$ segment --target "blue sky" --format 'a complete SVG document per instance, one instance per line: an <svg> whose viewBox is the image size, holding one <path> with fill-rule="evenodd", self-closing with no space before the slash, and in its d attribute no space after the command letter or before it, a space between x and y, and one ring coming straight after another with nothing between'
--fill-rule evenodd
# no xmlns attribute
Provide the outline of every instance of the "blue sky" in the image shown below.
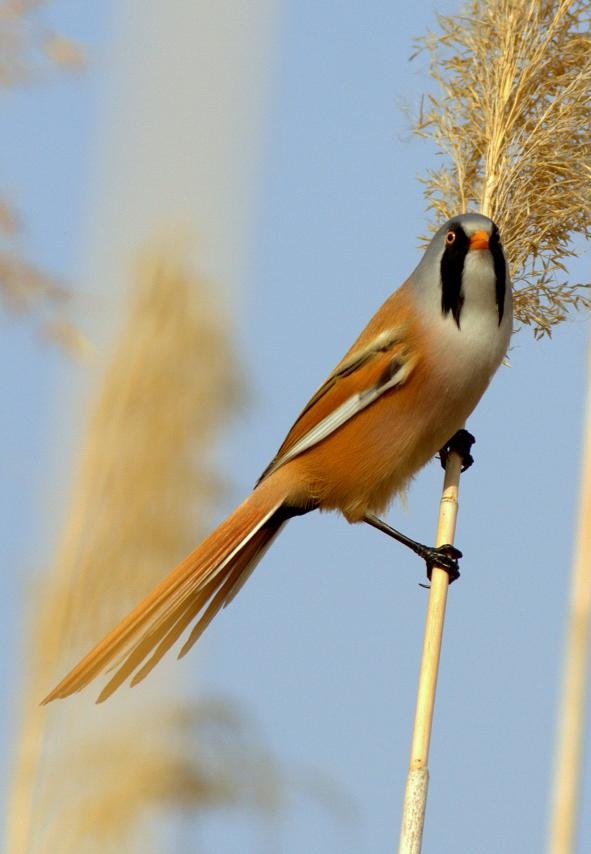
<svg viewBox="0 0 591 854"><path fill-rule="evenodd" d="M250 407L222 440L220 458L233 492L220 515L243 496L274 453L295 415L383 299L416 265L418 237L429 223L417 176L436 161L427 145L410 137L403 104L414 104L428 84L423 61L408 62L413 39L435 21L432 7L389 2L340 3L285 2L277 19L248 248L242 270L240 310L235 318L237 348L250 384ZM510 368L502 368L468 425L477 438L476 464L463 479L457 541L463 551L462 580L451 589L433 739L425 850L494 853L501 850L539 853L544 843L558 678L576 509L588 324L579 317L557 329L552 340L536 344L526 330L514 337ZM344 823L297 791L281 823L266 834L246 816L211 816L195 829L205 851L386 852L396 846L426 601L419 562L373 530L350 526L335 516L311 515L292 521L234 603L211 627L197 652L176 665L199 692L221 693L236 700L256 722L267 744L288 768L317 769L330 776L355 806ZM37 263L74 280L81 274L88 225L97 196L96 174L108 141L117 138L107 124L114 113L109 65L118 20L111 2L86 6L58 1L49 16L57 29L89 45L90 66L83 76L4 96L3 187L25 213L28 229L24 244ZM60 435L72 436L77 415L61 409L65 386L80 384L79 370L35 339L30 323L3 316L0 367L6 398L2 508L5 571L1 583L3 642L1 652L7 702L2 707L3 772L13 734L12 698L18 694L25 594L34 571L47 562L59 528L69 447L60 446ZM433 463L414 481L406 512L396 505L389 516L397 526L427 542L433 538L442 470ZM572 269L573 279L584 277L589 254ZM587 815L580 838L591 833Z"/></svg>

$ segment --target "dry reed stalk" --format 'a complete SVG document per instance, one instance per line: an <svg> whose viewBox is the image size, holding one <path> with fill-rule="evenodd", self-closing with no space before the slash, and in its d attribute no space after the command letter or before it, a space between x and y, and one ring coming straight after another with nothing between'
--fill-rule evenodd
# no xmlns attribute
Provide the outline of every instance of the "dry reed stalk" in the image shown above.
<svg viewBox="0 0 591 854"><path fill-rule="evenodd" d="M400 854L420 854L421 848L429 780L428 763L438 672L442 641L449 580L447 573L437 567L433 569L426 619L410 759L404 800L399 849ZM462 461L458 453L452 452L447 459L435 544L439 546L448 543L453 543L457 517L459 484Z"/></svg>
<svg viewBox="0 0 591 854"><path fill-rule="evenodd" d="M105 839L116 840L115 849L130 851L143 809L154 802L167 803L186 785L185 800L197 808L208 802L252 802L254 792L263 792L262 774L234 740L224 755L242 756L249 773L234 774L231 766L208 778L196 749L194 736L178 703L173 707L157 694L138 693L104 711L99 720L88 713L87 701L40 709L37 702L59 672L129 609L161 576L162 568L173 564L193 545L221 488L207 459L220 425L235 408L240 396L224 320L214 311L204 284L184 268L177 249L165 246L144 259L133 291L131 305L91 417L63 540L50 578L38 586L30 670L9 814L8 849L12 854L59 850L61 854L83 850L104 850ZM221 743L231 741L227 729ZM122 786L130 787L124 798Z"/></svg>
<svg viewBox="0 0 591 854"><path fill-rule="evenodd" d="M580 799L581 777L581 764L584 753L584 728L587 692L587 678L589 659L589 643L591 635L591 373L591 349L590 345L587 371L588 381L578 522L570 590L561 696L556 738L556 753L549 829L548 854L571 854L575 849L576 822Z"/></svg>
<svg viewBox="0 0 591 854"><path fill-rule="evenodd" d="M565 261L575 254L571 242L576 235L591 236L591 38L588 28L591 12L590 0L493 0L485 4L472 0L459 15L438 17L439 31L418 42L430 55L430 72L440 91L428 97L428 108L422 110L415 131L433 141L445 159L441 169L430 171L424 179L426 198L440 221L458 212L475 209L493 218L499 226L512 271L516 317L521 323L531 326L536 337L551 333L552 326L564 320L569 309L591 306L591 300L583 289L590 285L555 281L566 270ZM440 571L430 593L415 723L399 850L405 854L420 853L426 806L428 775L428 755L448 582ZM454 534L460 467L451 454L447 465L438 530ZM448 529L444 520L450 493L453 505Z"/></svg>

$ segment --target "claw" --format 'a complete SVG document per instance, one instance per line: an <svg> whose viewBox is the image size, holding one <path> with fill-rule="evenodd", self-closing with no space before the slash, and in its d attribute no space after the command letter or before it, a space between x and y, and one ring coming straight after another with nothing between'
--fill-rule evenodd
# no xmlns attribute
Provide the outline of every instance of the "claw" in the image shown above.
<svg viewBox="0 0 591 854"><path fill-rule="evenodd" d="M462 556L462 552L450 544L445 544L439 547L425 547L420 556L425 560L427 568L427 577L430 582L434 566L440 568L449 575L449 585L460 577L458 561Z"/></svg>
<svg viewBox="0 0 591 854"><path fill-rule="evenodd" d="M462 460L462 467L461 471L464 472L473 464L474 460L470 452L473 444L476 442L475 438L468 430L461 429L456 432L439 452L439 458L442 466L445 470L449 454L453 451L459 454Z"/></svg>

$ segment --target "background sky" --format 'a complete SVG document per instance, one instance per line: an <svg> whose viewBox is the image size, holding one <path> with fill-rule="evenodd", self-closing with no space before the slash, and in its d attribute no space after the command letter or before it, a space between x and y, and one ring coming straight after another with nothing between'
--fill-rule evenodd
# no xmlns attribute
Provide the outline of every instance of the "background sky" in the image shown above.
<svg viewBox="0 0 591 854"><path fill-rule="evenodd" d="M218 457L232 488L219 517L242 498L273 454L298 411L386 296L419 261L418 238L429 225L418 176L437 161L427 145L411 137L404 105L415 106L428 83L422 58L409 63L413 40L436 20L429 4L287 1L263 18L269 28L261 47L265 75L257 78L258 135L247 148L249 213L231 226L245 235L239 262L221 270L234 294L236 349L248 387L249 405L221 440ZM510 367L501 369L468 426L476 436L476 464L462 480L457 543L464 553L461 579L450 592L430 763L431 777L424 851L539 853L544 846L560 660L577 499L588 323L580 316L556 330L552 341L534 342L527 329L514 336ZM421 562L371 528L349 526L342 518L313 514L291 522L234 603L213 623L199 649L174 666L199 693L228 696L243 708L293 780L284 813L270 830L246 815L214 814L190 827L204 851L228 854L238 851L325 852L386 852L396 848L426 604ZM79 283L100 246L92 227L95 210L108 221L108 191L100 184L115 149L131 162L138 140L121 133L121 106L114 103L121 68L121 31L129 34L135 3L121 16L112 2L85 5L54 2L47 18L56 29L85 43L90 64L85 74L4 95L2 186L25 214L28 229L22 245L39 265ZM4 394L2 519L5 569L0 580L3 692L0 753L4 780L9 764L22 659L24 600L35 571L49 563L66 505L69 464L88 383L84 366L77 366L39 340L31 323L3 315L0 358ZM394 524L425 542L433 539L442 474L435 462L416 478L405 510L396 504L389 516ZM305 792L313 771L324 773L342 795L345 815ZM572 280L588 277L588 251L572 270ZM580 839L590 838L591 819L583 814ZM136 64L141 60L141 37L128 51ZM105 309L100 335L110 323Z"/></svg>

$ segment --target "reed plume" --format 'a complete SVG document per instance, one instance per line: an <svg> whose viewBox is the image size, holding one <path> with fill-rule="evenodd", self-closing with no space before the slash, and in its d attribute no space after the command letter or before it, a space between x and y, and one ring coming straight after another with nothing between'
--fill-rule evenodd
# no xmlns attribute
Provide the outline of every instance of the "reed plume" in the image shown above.
<svg viewBox="0 0 591 854"><path fill-rule="evenodd" d="M34 316L44 337L77 355L84 347L85 341L68 318L66 311L71 294L59 277L47 272L25 257L22 245L22 238L25 228L16 206L10 199L3 197L0 201L0 305L12 314L22 316ZM61 34L49 32L39 21L40 6L47 5L39 0L0 0L0 90L35 84L47 79L52 70L80 71L84 64L84 53L79 45Z"/></svg>
<svg viewBox="0 0 591 854"><path fill-rule="evenodd" d="M84 52L79 44L60 33L51 32L40 18L41 8L50 4L44 0L0 0L0 87L6 88L29 83L47 77L51 70L80 70L84 64Z"/></svg>
<svg viewBox="0 0 591 854"><path fill-rule="evenodd" d="M417 47L428 52L436 92L425 97L415 128L418 134L432 140L443 159L442 165L422 176L426 198L438 221L464 210L475 209L493 218L499 227L512 271L516 319L531 328L537 337L551 333L552 326L564 320L569 310L590 306L589 283L569 283L566 264L575 253L573 239L591 235L591 7L588 0L493 0L484 4L473 0L458 14L438 17L439 30L417 41Z"/></svg>
<svg viewBox="0 0 591 854"><path fill-rule="evenodd" d="M569 283L566 262L575 254L574 241L591 235L591 45L589 0L472 0L456 15L438 16L438 30L417 41L418 51L427 51L436 91L425 96L414 132L433 141L443 164L422 177L426 199L438 222L465 210L476 210L492 218L499 227L511 269L514 288L514 308L517 321L532 328L535 338L551 334L553 326L565 319L569 309L590 308L589 283ZM428 782L428 756L448 583L444 572L434 571L427 616L412 746L403 812L399 851L403 854L417 854L421 851ZM451 543L455 527L461 462L457 455L449 455L437 533Z"/></svg>
<svg viewBox="0 0 591 854"><path fill-rule="evenodd" d="M236 368L226 332L227 321L213 306L206 284L185 267L179 249L167 244L143 256L126 315L89 422L64 533L54 566L47 579L37 579L29 670L8 822L10 854L50 851L106 850L106 841L118 851L147 850L144 822L148 806L232 804L268 805L269 763L258 748L245 749L244 732L236 725L225 725L217 708L216 754L234 760L215 767L203 761L208 728L203 705L167 700L160 681L93 716L86 699L42 710L37 703L58 673L128 610L202 534L223 487L211 463L210 452L222 424L235 410L240 397Z"/></svg>

